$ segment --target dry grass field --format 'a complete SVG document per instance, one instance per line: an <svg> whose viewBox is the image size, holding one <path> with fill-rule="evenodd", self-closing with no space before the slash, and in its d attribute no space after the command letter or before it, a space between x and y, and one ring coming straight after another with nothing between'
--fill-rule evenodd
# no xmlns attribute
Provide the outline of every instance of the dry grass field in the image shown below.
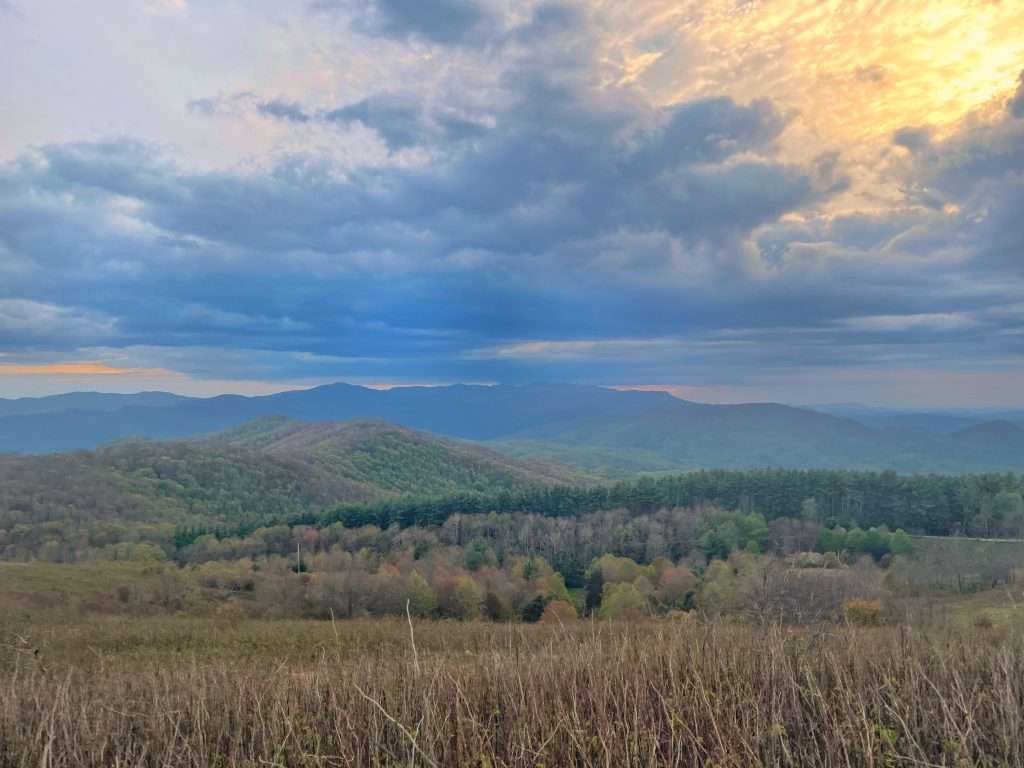
<svg viewBox="0 0 1024 768"><path fill-rule="evenodd" d="M411 627L400 620L308 621L248 621L163 617L88 616L22 627L0 618L0 766L511 766L1024 766L1024 648L1017 632L1001 626L935 629L830 627L791 629L685 618L635 624L579 621L564 625L424 622Z"/></svg>

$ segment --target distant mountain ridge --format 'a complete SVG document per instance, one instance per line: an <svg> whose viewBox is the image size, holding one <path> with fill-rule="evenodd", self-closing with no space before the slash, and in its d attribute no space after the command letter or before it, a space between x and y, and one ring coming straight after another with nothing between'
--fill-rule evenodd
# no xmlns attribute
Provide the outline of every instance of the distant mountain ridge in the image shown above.
<svg viewBox="0 0 1024 768"><path fill-rule="evenodd" d="M977 410L957 409L948 411L934 410L905 410L874 407L858 404L807 405L807 409L854 420L872 428L952 434L970 427L994 421L1004 421L1024 426L1024 411L1000 410Z"/></svg>
<svg viewBox="0 0 1024 768"><path fill-rule="evenodd" d="M512 456L535 456L610 474L717 467L728 468L760 467L887 469L902 471L958 472L1024 470L1024 429L984 427L984 420L945 424L941 431L862 421L819 411L776 404L707 405L680 400L664 392L613 390L594 386L559 384L421 387L379 390L340 383L259 397L228 395L205 399L177 398L164 405L156 392L140 401L137 396L103 396L101 411L78 397L65 396L47 412L47 398L34 402L35 412L0 416L0 452L40 453L88 448L134 436L165 440L189 438L233 428L251 420L277 416L304 421L383 421L444 436L481 442ZM0 401L0 414L13 401ZM116 407L116 397L124 397L124 407Z"/></svg>
<svg viewBox="0 0 1024 768"><path fill-rule="evenodd" d="M25 416L76 410L109 412L131 406L146 407L170 406L184 403L194 399L166 392L152 391L132 394L120 394L89 392L78 392L38 397L29 397L13 399L0 399L0 417L13 416Z"/></svg>
<svg viewBox="0 0 1024 768"><path fill-rule="evenodd" d="M341 383L257 397L229 395L201 399L193 398L165 407L139 406L129 401L124 408L102 410L76 408L0 418L0 452L41 453L89 448L125 438L177 439L220 431L263 416L282 416L305 421L379 420L449 436L473 440L487 440L578 415L603 413L611 417L643 411L653 403L681 402L665 393L621 392L598 387L566 385L495 386L457 385L442 387L414 387L379 390Z"/></svg>
<svg viewBox="0 0 1024 768"><path fill-rule="evenodd" d="M1024 427L1005 420L993 420L967 427L955 433L956 437L961 440L981 440L985 441L1002 440L1012 440L1024 435Z"/></svg>

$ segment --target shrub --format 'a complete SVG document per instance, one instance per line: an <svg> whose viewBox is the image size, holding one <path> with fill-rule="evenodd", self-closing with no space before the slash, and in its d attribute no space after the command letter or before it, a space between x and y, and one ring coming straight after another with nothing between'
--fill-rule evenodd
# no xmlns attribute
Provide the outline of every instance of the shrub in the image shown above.
<svg viewBox="0 0 1024 768"><path fill-rule="evenodd" d="M599 614L601 619L613 619L636 620L642 618L648 614L648 605L646 597L638 591L634 585L629 583L619 583L615 584L605 584Z"/></svg>
<svg viewBox="0 0 1024 768"><path fill-rule="evenodd" d="M553 600L546 606L542 615L540 621L544 623L555 623L557 624L575 620L577 617L576 609L570 604L562 600Z"/></svg>
<svg viewBox="0 0 1024 768"><path fill-rule="evenodd" d="M535 597L524 606L521 613L521 617L524 622L531 623L535 623L541 619L545 611L545 606L543 597L539 595Z"/></svg>
<svg viewBox="0 0 1024 768"><path fill-rule="evenodd" d="M843 603L843 616L848 623L863 626L877 626L883 623L882 605L880 601L876 600L853 599Z"/></svg>

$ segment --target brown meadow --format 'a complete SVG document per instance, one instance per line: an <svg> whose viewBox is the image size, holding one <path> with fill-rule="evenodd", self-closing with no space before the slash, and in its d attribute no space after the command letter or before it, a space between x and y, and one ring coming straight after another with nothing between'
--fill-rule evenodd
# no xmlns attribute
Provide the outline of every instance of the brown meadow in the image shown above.
<svg viewBox="0 0 1024 768"><path fill-rule="evenodd" d="M409 623L396 620L306 622L94 617L38 629L30 638L11 628L0 658L0 766L625 766L1024 766L1024 654L1019 636L996 629L912 629L904 627L785 628L693 619L527 625L439 622Z"/></svg>

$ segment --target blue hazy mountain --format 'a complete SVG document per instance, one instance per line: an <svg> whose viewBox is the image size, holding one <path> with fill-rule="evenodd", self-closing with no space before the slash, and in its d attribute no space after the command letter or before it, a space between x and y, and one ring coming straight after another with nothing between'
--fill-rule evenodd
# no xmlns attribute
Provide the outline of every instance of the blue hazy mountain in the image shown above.
<svg viewBox="0 0 1024 768"><path fill-rule="evenodd" d="M197 436L235 427L253 419L277 415L305 421L379 420L441 435L482 442L516 456L535 456L611 472L754 466L835 467L954 472L1024 469L1024 428L1009 420L972 418L933 429L867 420L770 403L711 405L684 401L660 392L619 391L594 386L553 384L477 386L414 387L379 390L341 383L259 397L229 395L199 399L157 393L93 396L90 392L35 400L32 412L10 412L12 401L0 401L0 433L0 452L39 453L84 449L127 438L173 439Z"/></svg>

